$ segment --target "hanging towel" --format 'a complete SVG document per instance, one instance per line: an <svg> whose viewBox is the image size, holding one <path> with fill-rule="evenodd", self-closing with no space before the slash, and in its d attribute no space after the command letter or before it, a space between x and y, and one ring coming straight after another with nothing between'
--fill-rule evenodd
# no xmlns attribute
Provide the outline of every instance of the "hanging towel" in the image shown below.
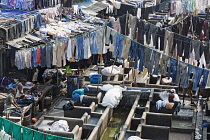
<svg viewBox="0 0 210 140"><path fill-rule="evenodd" d="M6 133L11 135L11 129L10 131L11 127L11 122L9 120L5 119L4 122L4 129Z"/></svg>
<svg viewBox="0 0 210 140"><path fill-rule="evenodd" d="M38 132L39 131L34 131L34 137L35 135L34 140L44 140L44 133Z"/></svg>
<svg viewBox="0 0 210 140"><path fill-rule="evenodd" d="M113 4L116 9L120 9L121 5L121 2L116 1L114 2L113 3Z"/></svg>
<svg viewBox="0 0 210 140"><path fill-rule="evenodd" d="M46 140L56 140L56 136L46 134Z"/></svg>
<svg viewBox="0 0 210 140"><path fill-rule="evenodd" d="M33 138L33 130L32 130L28 128L24 127L23 130L23 140L32 140Z"/></svg>
<svg viewBox="0 0 210 140"><path fill-rule="evenodd" d="M12 128L13 138L16 140L22 140L21 126L15 123L12 123Z"/></svg>

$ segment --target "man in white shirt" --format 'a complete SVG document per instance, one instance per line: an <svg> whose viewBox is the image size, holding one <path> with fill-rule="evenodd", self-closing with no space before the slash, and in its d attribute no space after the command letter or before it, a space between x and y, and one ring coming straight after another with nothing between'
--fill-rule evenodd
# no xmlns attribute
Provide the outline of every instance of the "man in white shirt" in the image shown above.
<svg viewBox="0 0 210 140"><path fill-rule="evenodd" d="M177 94L175 89L171 89L170 91L172 95L173 94L172 98L173 97L174 106L173 107L174 111L176 114L177 116L177 114L180 110L181 104L178 94Z"/></svg>

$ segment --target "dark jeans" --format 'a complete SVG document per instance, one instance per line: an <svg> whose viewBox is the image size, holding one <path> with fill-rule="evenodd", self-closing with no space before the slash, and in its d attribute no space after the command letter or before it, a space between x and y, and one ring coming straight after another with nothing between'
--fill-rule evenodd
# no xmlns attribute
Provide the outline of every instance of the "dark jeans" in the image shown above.
<svg viewBox="0 0 210 140"><path fill-rule="evenodd" d="M158 28L157 31L156 45L156 49L158 49L158 44L159 46L158 42L159 37L160 39L160 50L164 50L164 39L165 33L165 29Z"/></svg>
<svg viewBox="0 0 210 140"><path fill-rule="evenodd" d="M178 60L171 58L170 59L170 64L168 70L168 78L170 77L170 73L172 70L172 82L175 83L177 72Z"/></svg>

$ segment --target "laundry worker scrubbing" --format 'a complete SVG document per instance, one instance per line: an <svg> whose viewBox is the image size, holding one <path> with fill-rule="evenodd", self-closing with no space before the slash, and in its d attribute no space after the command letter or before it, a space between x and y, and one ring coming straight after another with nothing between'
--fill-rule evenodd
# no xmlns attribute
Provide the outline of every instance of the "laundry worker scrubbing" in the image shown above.
<svg viewBox="0 0 210 140"><path fill-rule="evenodd" d="M177 94L175 89L171 89L170 92L172 94L169 95L170 99L168 100L172 100L174 102L174 106L173 107L174 111L176 114L180 111L181 103L180 99L179 98L178 94Z"/></svg>
<svg viewBox="0 0 210 140"><path fill-rule="evenodd" d="M12 106L12 105L17 108L21 108L19 107L18 106L18 105L15 100L15 98L14 98L17 92L15 88L11 88L11 92L10 93L6 98L4 106L4 109L6 109Z"/></svg>

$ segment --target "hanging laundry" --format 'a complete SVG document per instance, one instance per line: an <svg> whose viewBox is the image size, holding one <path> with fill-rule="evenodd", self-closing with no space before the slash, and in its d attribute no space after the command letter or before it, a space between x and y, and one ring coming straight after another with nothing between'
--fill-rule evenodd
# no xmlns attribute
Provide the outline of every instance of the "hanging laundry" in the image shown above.
<svg viewBox="0 0 210 140"><path fill-rule="evenodd" d="M114 50L114 57L113 55L114 58L118 57L119 59L123 59L121 58L122 52L124 46L123 42L124 44L124 36L118 33L116 37L115 47Z"/></svg>
<svg viewBox="0 0 210 140"><path fill-rule="evenodd" d="M124 40L123 45L124 43L123 47L124 46L123 48L121 57L125 59L129 58L128 57L128 53L130 49L131 43L131 39L130 39L127 37L125 37Z"/></svg>
<svg viewBox="0 0 210 140"><path fill-rule="evenodd" d="M170 59L168 70L168 79L170 78L170 74L172 71L172 83L175 83L177 72L178 60L171 58Z"/></svg>
<svg viewBox="0 0 210 140"><path fill-rule="evenodd" d="M176 81L176 85L179 86L183 88L187 88L189 86L188 83L188 79L189 81L188 76L188 64L181 62L178 64L177 70Z"/></svg>
<svg viewBox="0 0 210 140"><path fill-rule="evenodd" d="M169 51L173 44L173 41L174 33L166 30L165 32L164 45L164 53L167 55L169 55Z"/></svg>

